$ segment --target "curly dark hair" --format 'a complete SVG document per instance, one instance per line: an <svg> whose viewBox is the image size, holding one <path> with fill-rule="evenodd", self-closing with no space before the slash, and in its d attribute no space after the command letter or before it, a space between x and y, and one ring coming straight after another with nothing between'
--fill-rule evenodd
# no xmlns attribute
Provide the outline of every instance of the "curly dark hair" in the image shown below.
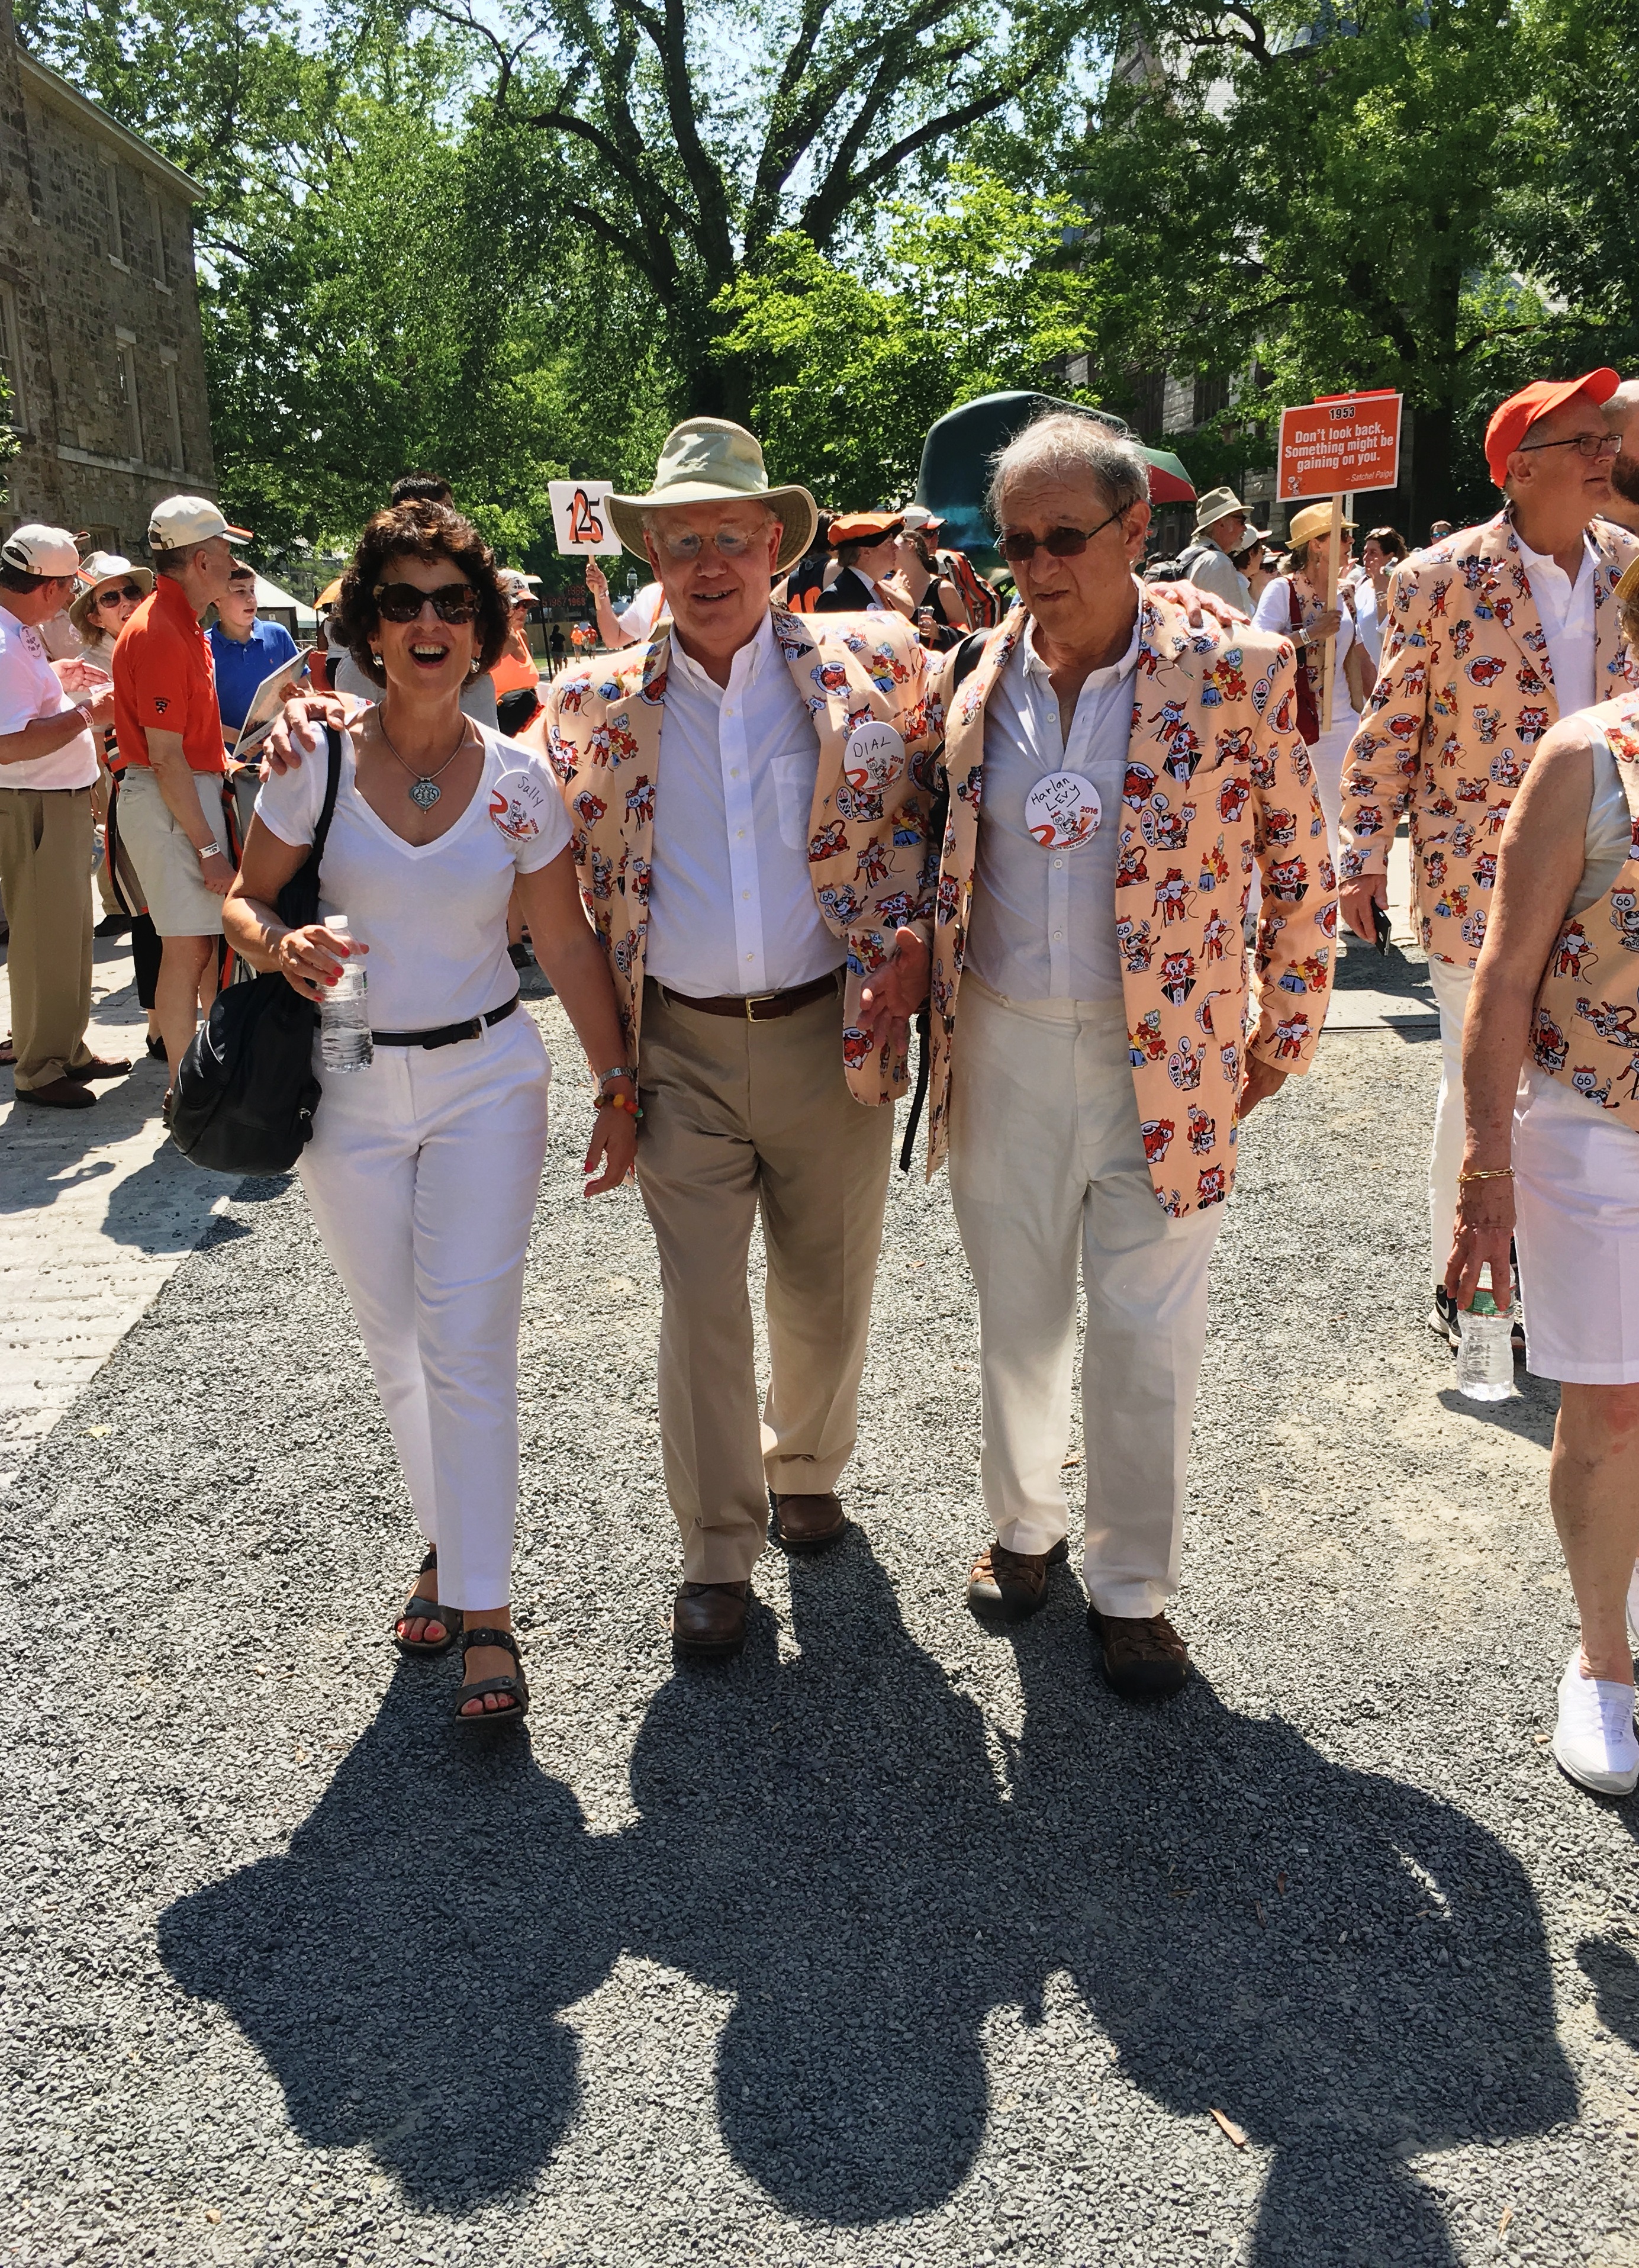
<svg viewBox="0 0 1639 2268"><path fill-rule="evenodd" d="M334 618L360 671L379 687L386 685L385 669L371 651L371 641L379 626L379 612L373 594L376 585L391 578L385 571L393 559L411 557L428 563L446 560L462 573L479 596L474 625L479 637L478 670L487 670L500 658L511 631L511 608L499 580L493 552L472 522L448 505L415 500L378 511L364 526L352 561L344 573Z"/></svg>

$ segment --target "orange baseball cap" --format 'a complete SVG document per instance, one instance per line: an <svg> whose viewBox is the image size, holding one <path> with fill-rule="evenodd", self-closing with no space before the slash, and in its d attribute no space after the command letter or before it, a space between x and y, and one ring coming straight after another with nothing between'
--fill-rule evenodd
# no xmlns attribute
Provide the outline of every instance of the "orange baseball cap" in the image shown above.
<svg viewBox="0 0 1639 2268"><path fill-rule="evenodd" d="M856 542L872 545L900 532L905 523L902 513L858 512L833 518L830 524L827 539L833 549L841 544Z"/></svg>
<svg viewBox="0 0 1639 2268"><path fill-rule="evenodd" d="M1601 367L1575 379L1561 381L1535 381L1503 401L1492 415L1485 433L1485 453L1494 482L1500 489L1506 481L1508 454L1522 446L1526 431L1540 418L1584 392L1597 406L1604 404L1621 383L1617 371Z"/></svg>

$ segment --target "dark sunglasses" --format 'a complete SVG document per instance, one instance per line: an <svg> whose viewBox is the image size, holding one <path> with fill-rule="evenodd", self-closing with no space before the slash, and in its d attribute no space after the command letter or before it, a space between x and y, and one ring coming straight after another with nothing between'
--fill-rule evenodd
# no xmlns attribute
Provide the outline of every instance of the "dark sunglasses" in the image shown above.
<svg viewBox="0 0 1639 2268"><path fill-rule="evenodd" d="M131 582L116 588L107 589L99 593L96 604L106 607L123 601L140 602L144 594L140 587Z"/></svg>
<svg viewBox="0 0 1639 2268"><path fill-rule="evenodd" d="M406 582L374 585L372 595L383 619L402 625L418 621L424 606L430 602L439 621L453 625L470 622L477 613L478 593L467 582L452 582L429 593Z"/></svg>
<svg viewBox="0 0 1639 2268"><path fill-rule="evenodd" d="M997 546L1002 556L1010 563L1022 563L1033 557L1038 548L1060 559L1081 555L1093 537L1113 523L1122 519L1127 506L1113 512L1091 530L1081 531L1063 526L1053 529L1041 539L1022 532L1003 533Z"/></svg>

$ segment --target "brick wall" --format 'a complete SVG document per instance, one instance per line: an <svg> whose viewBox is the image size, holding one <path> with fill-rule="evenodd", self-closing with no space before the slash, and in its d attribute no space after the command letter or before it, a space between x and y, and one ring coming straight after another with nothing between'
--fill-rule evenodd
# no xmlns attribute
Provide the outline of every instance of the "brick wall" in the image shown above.
<svg viewBox="0 0 1639 2268"><path fill-rule="evenodd" d="M193 261L192 208L200 193L179 172L18 49L10 0L0 0L0 360L15 396L4 411L19 429L21 453L5 468L4 527L35 519L89 532L92 542L143 557L148 511L160 497L180 491L217 495Z"/></svg>

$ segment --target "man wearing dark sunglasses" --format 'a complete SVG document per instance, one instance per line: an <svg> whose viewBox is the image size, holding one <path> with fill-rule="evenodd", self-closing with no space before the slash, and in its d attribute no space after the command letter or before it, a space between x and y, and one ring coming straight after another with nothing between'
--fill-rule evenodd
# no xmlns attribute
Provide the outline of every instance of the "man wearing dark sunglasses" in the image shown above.
<svg viewBox="0 0 1639 2268"><path fill-rule="evenodd" d="M1414 919L1441 1020L1442 1073L1430 1163L1431 1329L1456 1347L1458 1313L1443 1281L1452 1241L1464 1138L1460 1053L1466 1005L1489 909L1499 836L1535 748L1558 719L1621 692L1630 681L1613 592L1639 540L1613 521L1612 472L1622 446L1604 410L1619 387L1617 372L1603 368L1570 379L1532 382L1497 407L1486 430L1487 466L1505 502L1496 516L1415 554L1391 575L1380 676L1345 762L1340 836L1342 916L1353 933L1370 944L1387 898L1387 851L1401 816L1409 819Z"/></svg>
<svg viewBox="0 0 1639 2268"><path fill-rule="evenodd" d="M1188 1652L1164 1610L1177 1585L1190 1423L1206 1334L1208 1263L1233 1177L1238 1120L1311 1060L1326 1009L1336 911L1322 819L1297 718L1294 650L1277 634L1191 619L1175 590L1135 580L1150 520L1147 461L1134 442L1092 418L1053 410L1026 427L996 459L989 503L1019 596L1005 622L960 647L941 667L950 814L936 893L928 1173L948 1153L952 1201L979 1300L982 1407L981 1484L995 1536L966 1572L968 1605L1018 1618L1044 1603L1052 1567L1068 1557L1069 1518L1061 1477L1069 1432L1078 1263L1087 1304L1083 1379L1086 1488L1081 1556L1095 1645L1106 1681L1124 1697L1164 1697L1185 1683ZM1240 927L1254 865L1262 875L1263 912L1250 998Z"/></svg>

